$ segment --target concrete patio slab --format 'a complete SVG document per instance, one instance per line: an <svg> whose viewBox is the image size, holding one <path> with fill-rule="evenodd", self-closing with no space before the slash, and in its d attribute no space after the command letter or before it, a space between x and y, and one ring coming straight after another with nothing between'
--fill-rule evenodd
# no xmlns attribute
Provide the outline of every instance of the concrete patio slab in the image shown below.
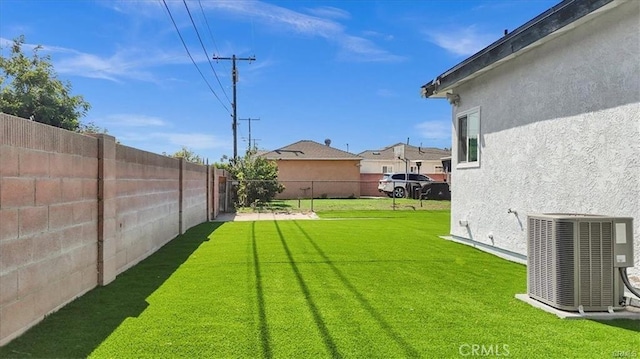
<svg viewBox="0 0 640 359"><path fill-rule="evenodd" d="M306 213L267 212L263 213L221 213L212 221L217 222L242 221L262 221L285 220L308 220L317 219L319 218L314 212Z"/></svg>
<svg viewBox="0 0 640 359"><path fill-rule="evenodd" d="M555 315L562 319L577 319L600 320L629 319L640 320L640 308L629 306L622 310L614 311L613 313L605 312L584 312L584 314L577 312L570 312L557 309L531 298L526 294L516 294L515 297L520 300L542 310Z"/></svg>

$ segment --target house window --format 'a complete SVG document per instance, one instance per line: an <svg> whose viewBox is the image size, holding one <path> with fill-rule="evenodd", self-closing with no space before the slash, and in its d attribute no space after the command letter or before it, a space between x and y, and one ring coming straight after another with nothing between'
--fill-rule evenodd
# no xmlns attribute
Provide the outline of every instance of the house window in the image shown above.
<svg viewBox="0 0 640 359"><path fill-rule="evenodd" d="M480 108L475 108L462 113L457 116L458 149L458 167L478 167L480 158L479 138L480 138Z"/></svg>
<svg viewBox="0 0 640 359"><path fill-rule="evenodd" d="M382 173L392 173L393 171L393 166L382 166Z"/></svg>

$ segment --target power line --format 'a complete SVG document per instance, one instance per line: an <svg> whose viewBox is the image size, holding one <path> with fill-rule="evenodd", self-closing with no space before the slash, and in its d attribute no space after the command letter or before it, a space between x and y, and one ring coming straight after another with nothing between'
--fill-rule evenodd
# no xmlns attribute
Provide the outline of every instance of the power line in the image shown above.
<svg viewBox="0 0 640 359"><path fill-rule="evenodd" d="M216 42L213 35L212 31L205 13L203 8L201 0L198 0L199 5L209 33L209 35L216 51L216 53L220 53L220 51ZM224 69L227 70L226 66L223 65Z"/></svg>
<svg viewBox="0 0 640 359"><path fill-rule="evenodd" d="M187 4L186 0L183 0L184 5L186 9L192 24L196 32L199 41L204 52L208 62L216 78L218 83L229 103L231 103L231 101L226 93L217 73L213 65L205 47L193 18Z"/></svg>
<svg viewBox="0 0 640 359"><path fill-rule="evenodd" d="M210 90L229 114L231 112L220 98L213 89L209 83L206 79L204 75L197 65L188 48L182 36L174 19L166 2L166 0L162 0L165 7L175 28L184 47L189 57L194 65L198 71L200 75L207 85Z"/></svg>

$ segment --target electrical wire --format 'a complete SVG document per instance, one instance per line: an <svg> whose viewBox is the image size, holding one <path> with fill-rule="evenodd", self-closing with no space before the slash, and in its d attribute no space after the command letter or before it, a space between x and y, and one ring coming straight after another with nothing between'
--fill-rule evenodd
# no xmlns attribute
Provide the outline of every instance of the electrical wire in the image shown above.
<svg viewBox="0 0 640 359"><path fill-rule="evenodd" d="M197 27L187 4L186 0L182 0L186 9L192 24L196 32L199 41L204 52L208 62L213 72L218 83L229 103L231 104L232 101L229 98L226 92L214 67L208 54Z"/></svg>
<svg viewBox="0 0 640 359"><path fill-rule="evenodd" d="M639 298L640 298L640 289L633 287L630 282L627 273L627 268L625 267L620 267L619 270L621 276L624 283L629 291Z"/></svg>
<svg viewBox="0 0 640 359"><path fill-rule="evenodd" d="M254 50L253 52L255 55L255 37L254 24L254 20L252 16L251 21L251 49Z"/></svg>
<svg viewBox="0 0 640 359"><path fill-rule="evenodd" d="M216 98L228 113L231 114L231 112L213 89L198 66L197 65L186 44L173 17L167 4L166 0L162 0L163 3L177 32L182 43L189 57L203 79L213 94Z"/></svg>
<svg viewBox="0 0 640 359"><path fill-rule="evenodd" d="M210 26L207 18L203 8L201 0L198 0L198 1L202 15L204 19L209 33L209 37L210 37L215 49L217 54L220 54L220 51L218 47L217 43L214 38L213 33ZM230 69L226 67L223 62L223 67L225 71L230 72Z"/></svg>

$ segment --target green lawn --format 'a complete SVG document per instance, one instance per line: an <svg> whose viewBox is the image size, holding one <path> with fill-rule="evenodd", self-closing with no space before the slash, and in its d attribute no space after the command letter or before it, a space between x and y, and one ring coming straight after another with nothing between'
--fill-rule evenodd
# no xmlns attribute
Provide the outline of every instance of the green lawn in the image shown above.
<svg viewBox="0 0 640 359"><path fill-rule="evenodd" d="M307 212L312 210L313 205L313 212L340 211L384 210L406 210L410 211L425 210L450 210L450 201L423 200L407 199L404 198L396 199L385 197L378 198L350 199L316 199L312 199L288 200L274 200L256 208L240 208L238 212L248 212L255 211L266 212L270 211L293 212Z"/></svg>
<svg viewBox="0 0 640 359"><path fill-rule="evenodd" d="M153 256L121 275L109 286L95 289L46 319L42 323L0 350L0 357L39 358L43 357L150 358L178 357L191 358L316 358L320 357L385 358L417 357L432 358L453 358L481 356L483 347L495 356L522 358L611 358L621 351L640 355L640 321L599 322L562 320L519 301L513 295L526 291L525 267L437 237L448 232L449 211L355 211L318 213L324 220L302 221L211 223L199 225L170 243Z"/></svg>

